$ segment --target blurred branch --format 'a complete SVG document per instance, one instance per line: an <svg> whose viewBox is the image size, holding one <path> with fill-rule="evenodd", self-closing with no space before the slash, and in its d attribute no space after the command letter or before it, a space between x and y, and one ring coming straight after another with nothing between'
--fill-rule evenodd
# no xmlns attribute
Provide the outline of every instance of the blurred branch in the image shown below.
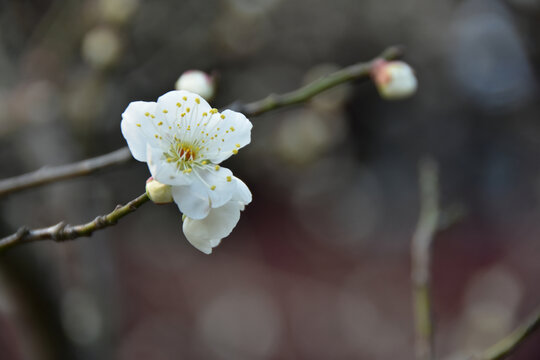
<svg viewBox="0 0 540 360"><path fill-rule="evenodd" d="M430 273L431 253L431 245L439 224L440 216L439 203L438 172L437 165L433 159L428 158L420 161L419 168L420 214L416 229L413 236L411 246L411 271L413 287L413 299L416 341L416 359L421 360L431 360L435 358L434 349L434 340L432 320L431 295Z"/></svg>
<svg viewBox="0 0 540 360"><path fill-rule="evenodd" d="M250 103L239 107L239 111L251 116L258 115L272 110L305 102L321 92L346 82L362 78L369 78L374 62L380 59L391 60L401 57L403 52L402 48L394 46L388 48L374 60L366 63L358 63L339 70L312 82L294 91L280 95L273 94L261 100Z"/></svg>
<svg viewBox="0 0 540 360"><path fill-rule="evenodd" d="M24 227L20 228L17 232L9 236L0 239L0 252L16 245L43 240L52 240L58 242L75 239L81 237L91 236L96 231L116 224L118 220L133 212L150 199L145 193L124 205L119 205L111 212L105 215L96 217L94 220L84 224L76 225L68 225L63 222L44 228L35 229L31 230Z"/></svg>
<svg viewBox="0 0 540 360"><path fill-rule="evenodd" d="M375 59L366 63L358 63L330 74L294 91L280 95L271 95L264 99L246 104L236 103L232 107L248 116L256 116L277 109L304 102L316 95L340 84L357 79L368 78L373 64L376 60L382 58L388 60L395 59L401 56L403 52L401 48L393 46L387 49ZM101 169L127 162L132 159L131 155L127 147L125 147L110 153L71 164L54 167L46 167L36 171L6 179L0 181L0 197L12 193L26 189L66 179L87 175Z"/></svg>
<svg viewBox="0 0 540 360"><path fill-rule="evenodd" d="M6 179L0 181L0 196L49 183L62 180L85 175L92 173L98 170L106 168L114 165L118 165L126 162L132 158L129 148L125 147L107 154L70 164L54 167L45 167L33 172Z"/></svg>
<svg viewBox="0 0 540 360"><path fill-rule="evenodd" d="M533 314L522 324L510 334L486 350L481 354L473 359L477 360L501 360L506 358L513 353L513 352L527 337L540 328L540 308L535 310Z"/></svg>

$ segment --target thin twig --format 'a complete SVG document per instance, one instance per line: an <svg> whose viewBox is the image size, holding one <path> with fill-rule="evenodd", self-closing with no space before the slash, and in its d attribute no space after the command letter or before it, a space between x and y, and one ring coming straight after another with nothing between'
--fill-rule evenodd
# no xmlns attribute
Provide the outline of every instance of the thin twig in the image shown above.
<svg viewBox="0 0 540 360"><path fill-rule="evenodd" d="M434 346L434 340L432 320L430 276L431 250L431 245L438 226L440 216L439 203L438 175L437 164L431 159L424 159L419 165L420 216L413 236L411 246L411 266L413 289L413 299L415 323L416 345L416 360L431 360L435 359Z"/></svg>
<svg viewBox="0 0 540 360"><path fill-rule="evenodd" d="M129 148L125 147L107 154L70 164L54 167L45 167L33 172L10 178L5 179L0 181L0 196L30 188L62 180L86 175L108 167L125 163L132 158Z"/></svg>
<svg viewBox="0 0 540 360"><path fill-rule="evenodd" d="M530 335L536 330L540 329L540 307L531 314L528 319L511 333L490 347L474 358L476 360L501 360L506 358L513 353L514 350Z"/></svg>
<svg viewBox="0 0 540 360"><path fill-rule="evenodd" d="M321 92L346 82L362 78L369 78L373 65L376 60L383 59L388 60L395 59L401 56L403 50L399 47L389 47L375 59L366 63L359 63L346 67L310 83L294 91L279 95L273 94L261 100L250 103L240 107L239 111L251 116L258 115L272 110L305 102Z"/></svg>
<svg viewBox="0 0 540 360"><path fill-rule="evenodd" d="M69 225L62 222L49 227L30 230L24 227L19 229L15 234L0 239L0 252L16 245L43 240L51 240L59 242L76 239L77 238L90 236L96 231L116 224L118 220L134 211L150 199L145 193L124 205L119 205L111 212L105 215L96 217L94 220L87 223L76 225Z"/></svg>
<svg viewBox="0 0 540 360"><path fill-rule="evenodd" d="M401 57L402 49L394 46L387 49L380 55L371 61L364 63L360 63L347 67L314 81L309 84L294 91L280 95L271 95L264 99L247 104L235 103L232 107L248 116L256 116L277 109L301 103L326 90L346 82L358 79L365 79L369 77L373 63L378 59L392 60ZM12 193L26 189L66 179L87 175L104 168L124 163L132 159L129 149L125 147L110 153L71 164L55 167L46 167L36 171L10 178L0 180L0 197Z"/></svg>

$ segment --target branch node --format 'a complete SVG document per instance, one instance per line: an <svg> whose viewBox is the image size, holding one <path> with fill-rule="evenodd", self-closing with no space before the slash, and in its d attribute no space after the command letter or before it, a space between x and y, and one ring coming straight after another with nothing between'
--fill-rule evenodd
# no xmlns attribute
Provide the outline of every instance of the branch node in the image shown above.
<svg viewBox="0 0 540 360"><path fill-rule="evenodd" d="M65 231L67 225L68 224L63 221L62 221L55 225L51 231L51 237L53 241L57 241L57 242L65 240L69 237L69 235L67 231Z"/></svg>
<svg viewBox="0 0 540 360"><path fill-rule="evenodd" d="M17 239L21 239L25 237L30 231L29 227L23 226L19 228L15 234L15 236Z"/></svg>
<svg viewBox="0 0 540 360"><path fill-rule="evenodd" d="M95 223L97 228L101 228L106 226L108 223L106 216L98 216L94 219L94 223ZM114 221L110 223L117 223ZM118 208L119 207L115 208L118 209Z"/></svg>

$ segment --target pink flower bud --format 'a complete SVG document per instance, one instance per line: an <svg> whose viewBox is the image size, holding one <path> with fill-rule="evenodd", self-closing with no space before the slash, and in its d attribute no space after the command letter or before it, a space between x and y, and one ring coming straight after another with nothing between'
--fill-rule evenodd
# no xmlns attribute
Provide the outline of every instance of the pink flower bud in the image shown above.
<svg viewBox="0 0 540 360"><path fill-rule="evenodd" d="M413 70L407 63L400 61L392 61L378 60L373 67L371 75L381 97L388 100L394 100L403 99L411 96L416 92L417 86L417 80Z"/></svg>

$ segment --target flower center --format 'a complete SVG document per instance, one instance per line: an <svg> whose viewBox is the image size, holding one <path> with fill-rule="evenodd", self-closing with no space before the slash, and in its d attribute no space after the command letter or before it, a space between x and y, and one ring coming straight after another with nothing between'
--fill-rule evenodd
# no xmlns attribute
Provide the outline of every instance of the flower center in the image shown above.
<svg viewBox="0 0 540 360"><path fill-rule="evenodd" d="M190 171L193 164L197 158L197 153L200 148L196 148L191 144L184 142L176 140L170 147L169 151L164 153L167 162L171 163L171 162L175 163L178 170L185 171Z"/></svg>

